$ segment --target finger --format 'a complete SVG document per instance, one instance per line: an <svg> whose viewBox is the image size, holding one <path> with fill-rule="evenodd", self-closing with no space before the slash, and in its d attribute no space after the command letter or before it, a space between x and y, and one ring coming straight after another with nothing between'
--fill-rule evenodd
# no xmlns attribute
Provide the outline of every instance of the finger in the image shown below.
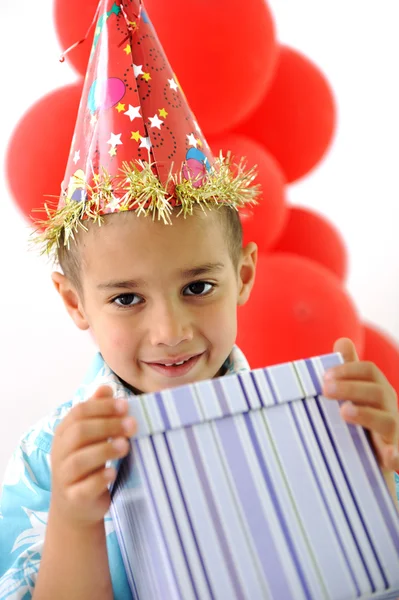
<svg viewBox="0 0 399 600"><path fill-rule="evenodd" d="M394 445L384 445L378 452L380 459L380 464L382 469L390 471L399 471L399 453L397 447Z"/></svg>
<svg viewBox="0 0 399 600"><path fill-rule="evenodd" d="M326 381L323 385L323 395L328 398L344 401L348 401L352 402L358 406L368 406L377 409L387 409L386 405L386 398L385 389L379 384L375 383L358 381L337 380L335 381Z"/></svg>
<svg viewBox="0 0 399 600"><path fill-rule="evenodd" d="M130 445L127 439L121 437L116 439L86 447L68 456L62 465L59 475L61 481L66 485L71 485L78 482L92 474L105 465L107 461L116 459L127 455L130 449Z"/></svg>
<svg viewBox="0 0 399 600"><path fill-rule="evenodd" d="M126 414L128 408L128 404L127 400L123 398L115 399L109 395L102 396L98 395L97 397L93 397L88 400L75 405L57 428L58 436L63 435L66 429L68 429L73 422L86 419L93 418L113 416ZM96 393L100 394L100 387Z"/></svg>
<svg viewBox="0 0 399 600"><path fill-rule="evenodd" d="M113 392L112 388L108 385L102 385L95 391L91 397L93 398L108 397L113 397Z"/></svg>
<svg viewBox="0 0 399 600"><path fill-rule="evenodd" d="M340 338L334 343L333 352L340 352L345 362L351 362L359 360L356 350L356 348L352 340L348 338Z"/></svg>
<svg viewBox="0 0 399 600"><path fill-rule="evenodd" d="M371 438L372 444L374 448L377 459L381 468L385 471L395 471L399 470L399 459L398 444L389 444L385 443L379 435L375 435L371 434Z"/></svg>
<svg viewBox="0 0 399 600"><path fill-rule="evenodd" d="M56 428L58 436L62 435L65 429L68 427L71 420L74 420L75 417L80 418L84 418L85 414L84 409L78 407L84 406L94 398L95 399L102 398L110 401L113 396L112 387L103 385L98 388L94 393L92 397L88 400L80 403L75 406L71 410Z"/></svg>
<svg viewBox="0 0 399 600"><path fill-rule="evenodd" d="M62 450L57 460L62 460L79 449L96 443L108 441L109 438L124 437L130 437L136 433L137 429L137 424L135 419L129 415L123 418L89 419L77 421L70 426L65 432L63 436Z"/></svg>
<svg viewBox="0 0 399 600"><path fill-rule="evenodd" d="M80 403L73 408L75 420L77 420L113 416L114 415L127 413L128 403L126 398L119 398L115 399L111 396L97 398L93 397L85 402Z"/></svg>
<svg viewBox="0 0 399 600"><path fill-rule="evenodd" d="M348 362L329 369L324 373L323 379L326 381L334 379L346 379L376 382L386 385L389 384L385 376L375 364L369 361L360 361L356 362Z"/></svg>
<svg viewBox="0 0 399 600"><path fill-rule="evenodd" d="M96 499L108 491L108 486L111 481L115 480L116 476L116 470L113 466L108 468L104 468L83 480L69 487L67 493L68 498L70 502L80 506L87 504L88 501L92 503Z"/></svg>
<svg viewBox="0 0 399 600"><path fill-rule="evenodd" d="M397 446L399 435L399 427L398 420L396 415L373 408L361 406L356 406L350 402L345 402L340 409L342 417L348 422L352 424L356 424L361 426L376 434L380 435L384 444L393 445Z"/></svg>

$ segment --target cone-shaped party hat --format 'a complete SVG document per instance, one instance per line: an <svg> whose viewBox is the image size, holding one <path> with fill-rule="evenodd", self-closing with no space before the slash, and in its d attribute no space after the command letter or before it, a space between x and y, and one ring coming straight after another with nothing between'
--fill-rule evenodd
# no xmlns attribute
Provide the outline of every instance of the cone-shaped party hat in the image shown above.
<svg viewBox="0 0 399 600"><path fill-rule="evenodd" d="M242 162L232 168L227 157L214 158L180 86L150 21L140 0L99 0L98 18L70 153L58 205L52 213L46 204L48 219L40 224L45 228L38 240L44 243L46 252L50 252L63 240L67 245L79 226L85 228L84 223L87 219L100 220L104 214L130 210L169 222L173 207L177 206L184 215L191 214L195 206L208 207L227 204L235 208L254 201L259 192L253 181L256 175L253 169L245 173Z"/></svg>

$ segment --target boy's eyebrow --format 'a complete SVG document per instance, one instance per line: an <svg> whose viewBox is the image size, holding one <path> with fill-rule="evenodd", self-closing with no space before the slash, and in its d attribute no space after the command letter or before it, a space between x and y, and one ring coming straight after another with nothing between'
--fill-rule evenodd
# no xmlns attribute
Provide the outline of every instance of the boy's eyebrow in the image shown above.
<svg viewBox="0 0 399 600"><path fill-rule="evenodd" d="M145 285L143 280L126 280L124 281L111 281L106 283L102 283L97 285L97 289L130 289L139 287L143 287Z"/></svg>
<svg viewBox="0 0 399 600"><path fill-rule="evenodd" d="M217 262L215 263L207 263L188 269L180 270L179 274L182 279L187 279L217 271L223 270L225 266L223 263ZM121 289L130 289L145 286L145 281L141 279L134 279L136 280L113 281L102 283L97 286L98 289L114 289L116 288Z"/></svg>
<svg viewBox="0 0 399 600"><path fill-rule="evenodd" d="M212 272L217 271L223 270L225 266L223 263L218 262L216 263L208 263L192 268L180 271L180 275L182 279L187 279Z"/></svg>

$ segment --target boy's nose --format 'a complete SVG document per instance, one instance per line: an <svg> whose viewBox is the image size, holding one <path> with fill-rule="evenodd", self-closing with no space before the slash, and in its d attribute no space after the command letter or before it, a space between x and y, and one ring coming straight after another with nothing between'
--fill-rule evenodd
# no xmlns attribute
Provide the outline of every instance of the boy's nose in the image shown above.
<svg viewBox="0 0 399 600"><path fill-rule="evenodd" d="M150 341L152 345L164 345L173 347L178 345L184 341L190 341L193 337L193 331L186 314L182 308L171 304L161 306L154 310L150 316L149 331L150 329Z"/></svg>

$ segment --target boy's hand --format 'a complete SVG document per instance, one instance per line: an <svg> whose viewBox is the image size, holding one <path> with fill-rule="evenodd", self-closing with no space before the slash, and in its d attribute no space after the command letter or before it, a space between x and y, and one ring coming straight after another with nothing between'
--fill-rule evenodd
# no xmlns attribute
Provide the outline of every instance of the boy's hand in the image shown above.
<svg viewBox="0 0 399 600"><path fill-rule="evenodd" d="M342 417L349 423L362 426L371 432L371 437L379 462L392 492L393 472L399 470L399 415L396 392L381 371L374 363L359 360L353 342L346 338L341 338L334 344L334 352L340 352L346 362L325 372L323 394L327 397L348 401L342 404L341 409Z"/></svg>
<svg viewBox="0 0 399 600"><path fill-rule="evenodd" d="M115 468L105 470L105 463L109 460L113 460L127 455L129 448L128 438L136 431L136 421L131 417L127 417L127 401L113 399L112 390L107 386L101 386L89 400L75 406L56 429L51 453L52 473L52 493L51 508L54 513L71 527L80 527L95 524L103 519L110 506L110 495L107 486L116 476Z"/></svg>

